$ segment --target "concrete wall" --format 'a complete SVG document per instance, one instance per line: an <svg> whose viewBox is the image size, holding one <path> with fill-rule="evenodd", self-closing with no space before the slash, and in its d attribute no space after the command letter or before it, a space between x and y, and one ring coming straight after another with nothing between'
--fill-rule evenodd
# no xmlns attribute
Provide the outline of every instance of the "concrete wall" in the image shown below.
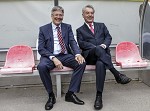
<svg viewBox="0 0 150 111"><path fill-rule="evenodd" d="M104 22L108 28L113 38L112 44L117 44L118 42L125 41L132 41L139 44L139 6L142 2L117 1L113 1L85 0L60 0L59 5L61 5L65 10L64 22L71 24L73 29L74 34L76 35L76 29L83 24L82 12L81 11L84 6L88 4L90 4L94 6L96 11L95 16L95 21L98 22ZM1 13L0 22L0 49L6 49L16 44L24 44L28 45L32 47L35 47L35 42L38 37L38 33L39 29L40 26L48 23L51 22L50 13L51 9L54 5L53 0L47 0L41 1L37 0L33 1L25 0L18 1L14 0L8 0L10 1L4 0L6 1L0 1L0 15Z"/></svg>

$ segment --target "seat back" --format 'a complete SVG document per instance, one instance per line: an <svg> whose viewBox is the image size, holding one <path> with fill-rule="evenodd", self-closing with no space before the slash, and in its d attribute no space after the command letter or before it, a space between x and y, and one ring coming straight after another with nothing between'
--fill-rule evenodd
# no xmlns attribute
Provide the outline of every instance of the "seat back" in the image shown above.
<svg viewBox="0 0 150 111"><path fill-rule="evenodd" d="M117 63L123 67L143 67L147 66L147 63L144 61L142 59L140 55L138 47L132 42L124 41L126 42L122 42L118 44L117 43L116 50L116 63Z"/></svg>
<svg viewBox="0 0 150 111"><path fill-rule="evenodd" d="M6 57L6 61L4 67L5 68L23 68L34 67L35 65L33 52L31 48L31 47L24 45L18 45L11 47L8 51Z"/></svg>

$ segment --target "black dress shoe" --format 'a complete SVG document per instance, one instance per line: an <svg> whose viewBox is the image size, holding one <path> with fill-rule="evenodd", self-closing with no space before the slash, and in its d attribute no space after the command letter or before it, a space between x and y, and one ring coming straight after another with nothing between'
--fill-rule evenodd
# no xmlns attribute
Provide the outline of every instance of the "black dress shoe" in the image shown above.
<svg viewBox="0 0 150 111"><path fill-rule="evenodd" d="M102 101L102 97L100 96L96 96L96 98L94 106L95 109L98 110L102 109L103 106Z"/></svg>
<svg viewBox="0 0 150 111"><path fill-rule="evenodd" d="M57 103L56 102L55 96L54 95L50 97L49 98L46 104L45 105L45 110L51 110L53 108L53 104Z"/></svg>
<svg viewBox="0 0 150 111"><path fill-rule="evenodd" d="M116 83L125 84L129 83L132 79L127 77L126 75L122 74L120 74L120 78L115 80L118 82Z"/></svg>
<svg viewBox="0 0 150 111"><path fill-rule="evenodd" d="M75 94L71 94L70 96L70 94L66 94L65 97L65 101L70 102L72 102L79 105L83 105L84 103L84 101L80 100Z"/></svg>

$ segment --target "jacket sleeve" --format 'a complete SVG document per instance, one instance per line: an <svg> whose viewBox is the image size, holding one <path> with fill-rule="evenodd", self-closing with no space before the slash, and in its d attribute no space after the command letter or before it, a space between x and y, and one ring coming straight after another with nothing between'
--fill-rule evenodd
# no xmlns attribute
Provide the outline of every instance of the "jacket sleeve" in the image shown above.
<svg viewBox="0 0 150 111"><path fill-rule="evenodd" d="M107 45L106 46L107 49L110 45L112 40L112 38L106 26L105 27L105 23L103 29L105 35L105 39L103 44Z"/></svg>
<svg viewBox="0 0 150 111"><path fill-rule="evenodd" d="M46 46L46 40L43 32L41 27L39 28L39 32L38 45L38 51L41 56L49 57L50 56L54 56L53 53L50 52Z"/></svg>
<svg viewBox="0 0 150 111"><path fill-rule="evenodd" d="M78 54L82 53L80 52L80 48L79 48L73 34L73 32L70 24L68 28L69 38L69 44L71 48L71 49L75 55Z"/></svg>

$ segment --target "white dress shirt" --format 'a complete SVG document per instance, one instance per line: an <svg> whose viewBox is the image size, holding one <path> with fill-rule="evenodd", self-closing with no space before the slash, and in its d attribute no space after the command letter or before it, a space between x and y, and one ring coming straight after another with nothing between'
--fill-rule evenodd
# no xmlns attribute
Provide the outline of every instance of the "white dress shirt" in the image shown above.
<svg viewBox="0 0 150 111"><path fill-rule="evenodd" d="M89 28L90 30L90 28L89 24L85 22L86 24ZM92 22L92 27L94 30L94 24Z"/></svg>
<svg viewBox="0 0 150 111"><path fill-rule="evenodd" d="M60 46L58 37L57 32L57 28L55 28L59 26L57 26L56 25L52 23L52 28L54 40L54 50L53 54L57 55L58 54L61 52L61 46ZM56 57L54 56L50 56L51 61L53 57ZM59 25L61 31L61 24ZM68 51L65 51L65 55L67 52Z"/></svg>
<svg viewBox="0 0 150 111"><path fill-rule="evenodd" d="M53 54L59 54L61 51L61 46L60 46L57 34L57 27L56 29L57 26L52 23L52 27L54 40L54 50ZM59 25L60 29L61 31L61 25Z"/></svg>

